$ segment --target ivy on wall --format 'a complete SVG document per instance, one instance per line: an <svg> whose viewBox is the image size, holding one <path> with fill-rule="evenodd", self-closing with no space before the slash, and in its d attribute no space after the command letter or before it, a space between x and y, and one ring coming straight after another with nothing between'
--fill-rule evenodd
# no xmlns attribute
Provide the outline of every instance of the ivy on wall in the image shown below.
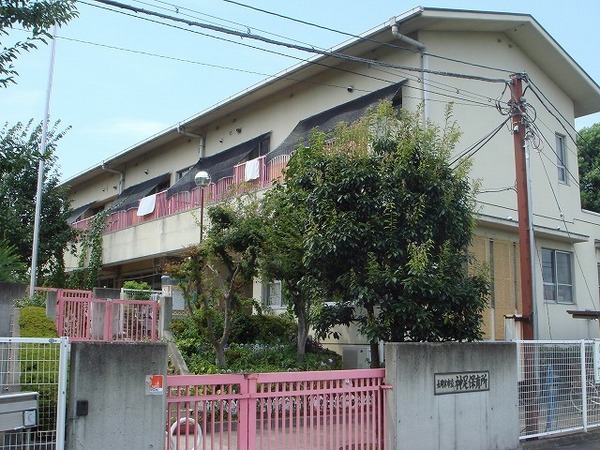
<svg viewBox="0 0 600 450"><path fill-rule="evenodd" d="M80 235L78 255L78 267L73 272L70 278L70 287L78 289L86 289L90 290L95 287L99 275L102 269L102 250L103 234L106 227L106 221L108 214L108 210L98 212L90 222L90 227Z"/></svg>

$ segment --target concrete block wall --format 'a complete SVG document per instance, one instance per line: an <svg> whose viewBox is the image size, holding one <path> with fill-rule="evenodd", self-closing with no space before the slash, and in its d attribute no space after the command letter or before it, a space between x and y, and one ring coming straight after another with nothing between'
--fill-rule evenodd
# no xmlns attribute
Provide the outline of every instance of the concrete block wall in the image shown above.
<svg viewBox="0 0 600 450"><path fill-rule="evenodd" d="M26 286L20 283L6 282L0 282L0 336L7 337L11 335L11 319L15 300L21 299L25 296Z"/></svg>
<svg viewBox="0 0 600 450"><path fill-rule="evenodd" d="M141 449L161 449L165 447L167 346L161 343L121 343L80 342L72 344L71 355L67 417L67 450ZM150 380L149 376L162 376L162 393L154 382L157 378Z"/></svg>
<svg viewBox="0 0 600 450"><path fill-rule="evenodd" d="M396 343L386 345L386 384L394 386L387 393L386 443L388 449L425 450L479 450L483 449L510 450L519 448L519 429L516 344L512 343ZM462 380L467 380L466 386L462 384Z"/></svg>

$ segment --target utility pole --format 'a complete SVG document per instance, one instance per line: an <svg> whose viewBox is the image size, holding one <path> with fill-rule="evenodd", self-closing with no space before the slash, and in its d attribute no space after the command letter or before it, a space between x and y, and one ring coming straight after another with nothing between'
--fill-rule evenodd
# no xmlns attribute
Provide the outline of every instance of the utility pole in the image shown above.
<svg viewBox="0 0 600 450"><path fill-rule="evenodd" d="M520 271L521 279L522 318L522 340L534 340L534 307L532 257L532 251L533 221L531 220L527 164L526 129L525 99L523 98L522 81L526 74L513 74L510 78L511 101L509 102L513 135L516 175ZM529 344L525 344L523 353L524 365L523 391L525 407L525 422L527 434L536 434L538 427L537 384L535 380L535 348Z"/></svg>
<svg viewBox="0 0 600 450"><path fill-rule="evenodd" d="M513 74L510 81L511 97L509 104L511 111L511 120L514 144L516 176L518 225L519 245L519 254L521 277L522 321L522 337L525 341L534 339L532 266L531 253L531 243L530 230L533 225L530 221L526 153L526 125L524 100L522 94L522 81L525 74Z"/></svg>

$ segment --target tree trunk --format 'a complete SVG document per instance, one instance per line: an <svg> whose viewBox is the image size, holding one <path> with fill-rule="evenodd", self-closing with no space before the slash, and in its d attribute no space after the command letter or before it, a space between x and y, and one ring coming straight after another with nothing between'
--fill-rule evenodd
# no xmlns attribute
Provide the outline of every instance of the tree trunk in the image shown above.
<svg viewBox="0 0 600 450"><path fill-rule="evenodd" d="M216 354L216 362L217 366L224 368L226 367L226 361L224 351L224 347L220 342L216 342L214 346Z"/></svg>
<svg viewBox="0 0 600 450"><path fill-rule="evenodd" d="M297 343L297 362L299 363L303 361L305 355L306 345L308 337L308 322L306 318L306 312L302 308L298 308L296 313L298 322Z"/></svg>
<svg viewBox="0 0 600 450"><path fill-rule="evenodd" d="M381 364L381 362L379 356L379 344L377 340L372 340L369 345L370 345L370 354L371 358L370 368L379 368Z"/></svg>

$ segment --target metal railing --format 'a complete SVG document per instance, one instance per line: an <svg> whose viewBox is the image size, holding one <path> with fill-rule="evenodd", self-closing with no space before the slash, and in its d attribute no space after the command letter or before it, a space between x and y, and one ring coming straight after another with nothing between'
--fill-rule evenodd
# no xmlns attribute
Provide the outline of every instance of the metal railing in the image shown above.
<svg viewBox="0 0 600 450"><path fill-rule="evenodd" d="M600 426L600 363L599 341L581 340L579 341L517 341L518 351L519 385L520 439L525 439L588 429Z"/></svg>
<svg viewBox="0 0 600 450"><path fill-rule="evenodd" d="M168 376L167 381L167 450L229 448L236 449L304 450L355 449L384 449L384 369L368 369L315 372L291 372L277 373Z"/></svg>
<svg viewBox="0 0 600 450"><path fill-rule="evenodd" d="M199 208L202 196L199 190L204 189L204 201L209 204L221 201L234 192L241 193L256 189L268 188L273 182L282 178L284 169L291 155L282 155L272 159L269 163L264 163L265 157L259 158L259 177L245 182L245 171L246 163L237 164L234 168L234 176L222 178L204 188L195 188L188 192L180 192L167 199L167 190L163 191L156 194L156 204L153 212L143 216L137 216L138 207L122 211L114 212L107 217L105 233L114 232L149 221L194 209ZM81 230L87 230L93 217L89 217L73 223L72 227Z"/></svg>
<svg viewBox="0 0 600 450"><path fill-rule="evenodd" d="M34 428L24 428L0 432L0 448L7 450L36 449L45 450L63 449L65 444L66 400L69 347L67 338L18 338L0 337L0 388L2 393L38 392L38 417L29 417L29 420L35 420L38 426Z"/></svg>
<svg viewBox="0 0 600 450"><path fill-rule="evenodd" d="M103 299L93 298L93 294L89 291L58 290L57 297L56 326L59 336L68 336L71 341L143 341L147 340L156 341L158 337L158 303L154 301L142 300L131 300Z"/></svg>

